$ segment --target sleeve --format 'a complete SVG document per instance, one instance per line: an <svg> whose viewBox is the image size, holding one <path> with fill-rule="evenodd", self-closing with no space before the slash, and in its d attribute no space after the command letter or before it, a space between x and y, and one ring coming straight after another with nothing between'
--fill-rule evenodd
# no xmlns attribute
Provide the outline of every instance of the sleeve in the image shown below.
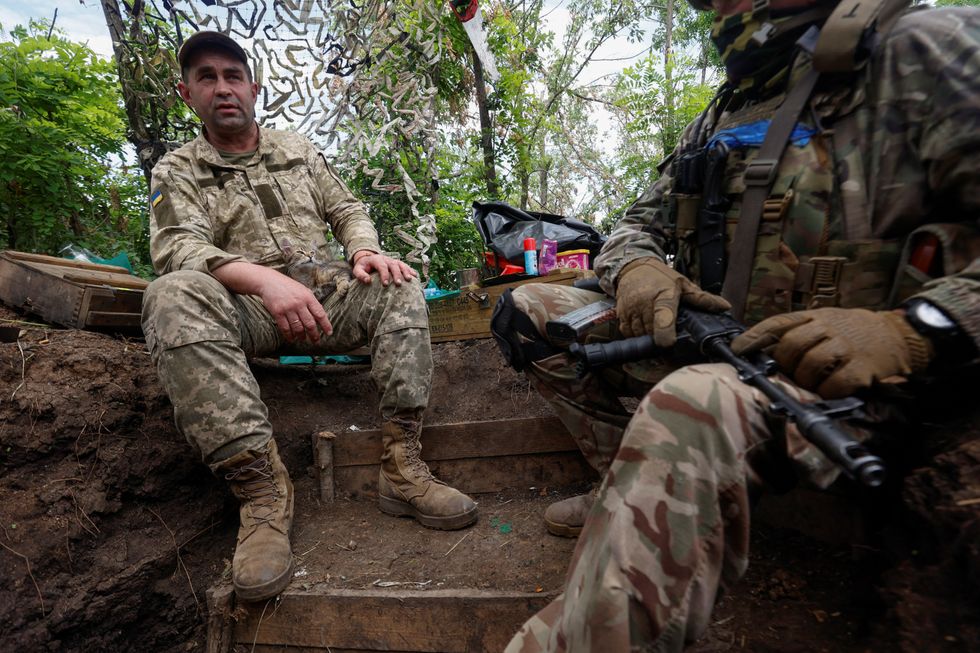
<svg viewBox="0 0 980 653"><path fill-rule="evenodd" d="M152 171L150 187L150 253L155 272L160 275L177 270L191 270L209 272L231 261L243 260L241 256L230 254L215 246L212 225L198 185L190 172L181 172L164 159Z"/></svg>
<svg viewBox="0 0 980 653"><path fill-rule="evenodd" d="M323 217L330 226L334 235L344 248L349 258L354 253L361 250L369 250L377 253L381 252L378 234L367 212L365 205L353 195L321 152L316 152L312 164L313 174L321 195Z"/></svg>
<svg viewBox="0 0 980 653"><path fill-rule="evenodd" d="M619 221L598 255L594 266L602 288L607 294L614 295L617 280L620 273L625 266L634 260L651 256L664 260L667 235L664 229L667 218L663 209L665 194L670 185L670 177L664 174L648 188L629 208L623 218Z"/></svg>
<svg viewBox="0 0 980 653"><path fill-rule="evenodd" d="M922 124L917 143L919 155L926 169L930 213L949 221L974 226L972 244L957 253L964 258L955 268L960 272L930 281L918 296L942 308L971 338L980 353L980 259L976 255L980 248L980 91L977 81L976 54L980 45L980 11L961 7L917 12L903 18L896 28L895 42L888 45L894 52L894 83L887 91L884 99L894 101L892 117L911 114Z"/></svg>

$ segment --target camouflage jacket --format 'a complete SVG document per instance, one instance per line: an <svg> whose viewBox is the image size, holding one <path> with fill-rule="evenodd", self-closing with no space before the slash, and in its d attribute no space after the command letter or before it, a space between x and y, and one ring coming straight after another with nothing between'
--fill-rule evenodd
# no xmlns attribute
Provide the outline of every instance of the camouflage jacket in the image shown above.
<svg viewBox="0 0 980 653"><path fill-rule="evenodd" d="M781 160L770 196L779 210L761 222L746 317L749 323L780 312L822 305L801 289L817 257L829 256L859 270L846 283L845 300L837 305L884 308L916 293L946 310L980 347L980 89L976 54L980 45L980 9L958 8L920 11L901 17L877 48L868 66L842 83L841 78L824 78L798 122L814 133L805 145L789 144ZM606 292L614 292L617 277L624 266L637 258L674 256L692 278L698 280L696 234L679 209L687 198L676 195L669 165L674 155L661 164L661 177L632 205L613 232L594 265ZM686 129L675 155L690 141L699 142L720 129L772 116L781 98L741 107L736 101L705 114L700 134L693 123ZM724 171L724 193L732 200L725 217L729 246L738 220L743 170L759 148L732 149ZM930 231L944 247L941 268L930 277L907 264L910 235ZM844 237L844 198L856 193L865 198L863 239ZM810 66L804 54L792 74L796 82ZM851 121L850 138L841 139L843 120Z"/></svg>
<svg viewBox="0 0 980 653"><path fill-rule="evenodd" d="M162 158L152 170L150 201L151 208L150 243L151 257L157 274L183 269L209 272L230 261L243 260L284 271L285 263L281 244L285 238L295 247L325 247L328 228L349 254L365 249L380 252L378 236L363 204L357 200L309 139L295 133L260 128L258 152L244 165L229 164L202 135Z"/></svg>

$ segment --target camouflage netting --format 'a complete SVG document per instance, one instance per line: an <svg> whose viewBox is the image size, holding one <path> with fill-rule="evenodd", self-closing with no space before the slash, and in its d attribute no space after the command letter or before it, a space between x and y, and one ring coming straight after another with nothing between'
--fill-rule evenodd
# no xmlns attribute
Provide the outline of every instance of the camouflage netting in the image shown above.
<svg viewBox="0 0 980 653"><path fill-rule="evenodd" d="M207 29L225 32L240 42L252 58L255 77L261 87L257 105L257 115L262 126L294 130L305 134L332 156L339 168L364 173L376 191L404 194L410 206L413 220L395 231L412 249L406 260L420 265L427 277L428 250L435 240L435 217L418 213L420 176L429 184L435 175L432 167L412 178L397 152L408 143L422 150L425 160L434 161L435 133L435 87L431 71L444 52L443 17L449 8L429 0L323 0L153 0L148 3L137 0L117 11L116 50L122 79L134 90L148 133L135 141L142 162L153 164L168 148L193 136L194 123L181 117L173 89L178 75L175 53L180 43L195 31ZM114 23L110 3L103 2L111 30Z"/></svg>

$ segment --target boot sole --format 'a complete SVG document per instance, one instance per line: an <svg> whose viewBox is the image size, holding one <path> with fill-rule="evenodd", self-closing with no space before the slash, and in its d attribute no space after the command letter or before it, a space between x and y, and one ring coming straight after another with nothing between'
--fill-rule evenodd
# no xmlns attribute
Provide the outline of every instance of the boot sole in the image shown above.
<svg viewBox="0 0 980 653"><path fill-rule="evenodd" d="M420 512L409 503L389 497L379 496L379 507L382 512L394 516L404 516L414 518L420 524L429 528L441 530L457 530L465 527L476 521L478 514L477 506L468 511L454 515L440 517L425 514Z"/></svg>
<svg viewBox="0 0 980 653"><path fill-rule="evenodd" d="M292 573L294 565L291 557L290 563L285 572L271 581L260 585L248 586L242 586L235 583L234 587L237 598L245 602L256 602L272 598L280 594L288 585L292 577Z"/></svg>
<svg viewBox="0 0 980 653"><path fill-rule="evenodd" d="M549 533L556 536L570 538L577 538L580 534L583 528L582 526L578 526L555 522L545 519L546 528Z"/></svg>

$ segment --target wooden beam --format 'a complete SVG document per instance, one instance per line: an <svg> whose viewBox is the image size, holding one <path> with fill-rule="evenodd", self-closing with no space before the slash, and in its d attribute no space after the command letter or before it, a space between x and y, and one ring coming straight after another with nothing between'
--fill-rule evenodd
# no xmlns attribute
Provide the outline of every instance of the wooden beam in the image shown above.
<svg viewBox="0 0 980 653"><path fill-rule="evenodd" d="M526 593L471 590L353 590L335 589L303 591L286 589L275 607L262 603L239 604L238 613L244 613L234 625L234 642L251 646L286 646L319 650L391 651L441 653L464 653L476 651L501 651L524 622L553 599L556 593Z"/></svg>
<svg viewBox="0 0 980 653"><path fill-rule="evenodd" d="M436 461L466 458L502 456L579 450L564 425L556 416L541 417L471 422L426 426L422 430L421 440L424 460ZM375 429L364 431L350 431L338 434L333 445L334 466L366 465L377 464L382 453L380 430Z"/></svg>
<svg viewBox="0 0 980 653"><path fill-rule="evenodd" d="M579 450L572 451L506 456L498 456L438 461L430 464L430 468L439 479L465 493L474 494L494 493L512 489L526 489L530 487L566 487L596 478L596 473L588 464ZM333 488L336 493L347 495L355 499L372 499L377 497L377 486L380 464L339 467L333 468Z"/></svg>

